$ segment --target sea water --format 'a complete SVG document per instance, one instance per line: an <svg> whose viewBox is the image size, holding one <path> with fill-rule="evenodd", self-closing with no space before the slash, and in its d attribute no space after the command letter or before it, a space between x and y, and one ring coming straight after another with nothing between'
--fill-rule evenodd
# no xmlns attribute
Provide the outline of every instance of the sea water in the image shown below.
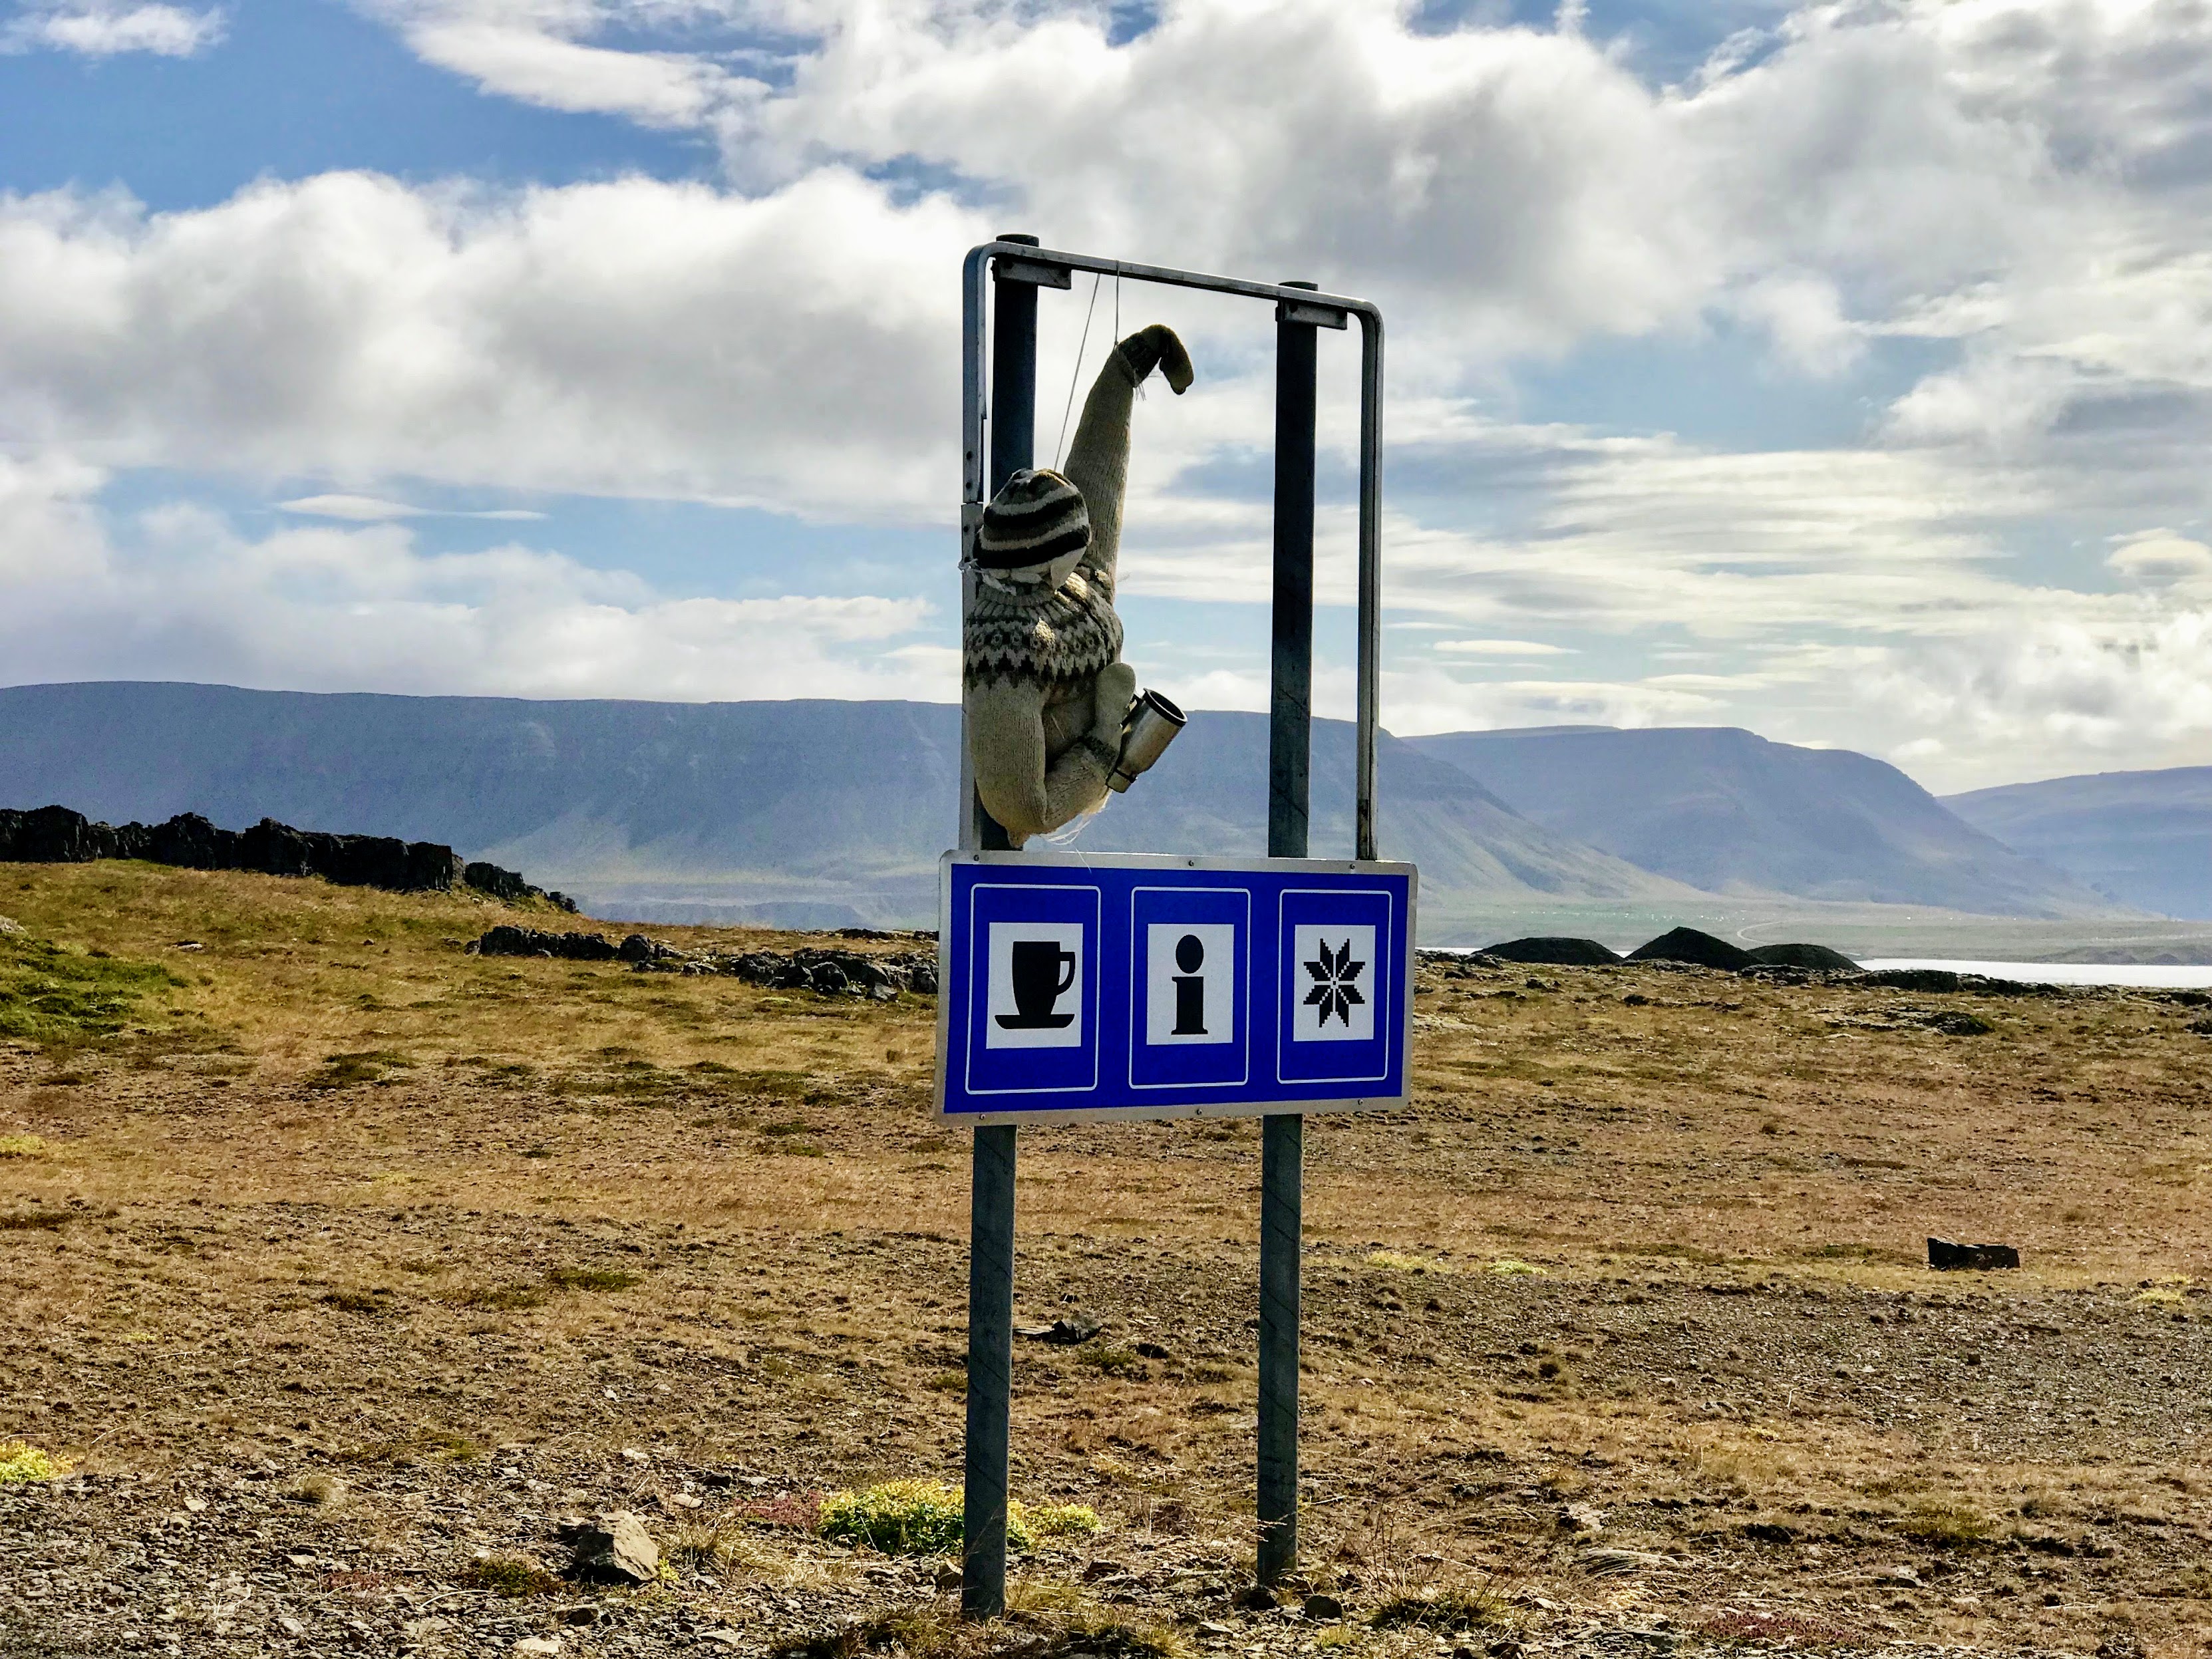
<svg viewBox="0 0 2212 1659"><path fill-rule="evenodd" d="M1868 970L1894 969L1936 969L2033 983L2168 988L2212 988L2212 965L2179 965L2033 963L1922 958L1868 958L1859 964Z"/></svg>

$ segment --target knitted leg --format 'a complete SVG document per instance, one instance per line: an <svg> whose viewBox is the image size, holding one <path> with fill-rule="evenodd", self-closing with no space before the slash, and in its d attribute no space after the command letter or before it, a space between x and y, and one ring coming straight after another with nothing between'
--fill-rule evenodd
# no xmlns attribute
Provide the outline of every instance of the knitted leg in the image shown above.
<svg viewBox="0 0 2212 1659"><path fill-rule="evenodd" d="M989 815L1006 830L1014 847L1047 828L1048 805L1045 787L1046 759L1042 689L1033 684L1002 683L989 687L969 689L964 698L977 793Z"/></svg>
<svg viewBox="0 0 2212 1659"><path fill-rule="evenodd" d="M1110 581L1115 574L1126 483L1131 412L1135 388L1158 366L1178 396L1192 383L1193 372L1188 353L1172 330L1157 323L1121 341L1109 356L1088 395L1064 473L1083 495L1091 525L1091 545L1083 564Z"/></svg>

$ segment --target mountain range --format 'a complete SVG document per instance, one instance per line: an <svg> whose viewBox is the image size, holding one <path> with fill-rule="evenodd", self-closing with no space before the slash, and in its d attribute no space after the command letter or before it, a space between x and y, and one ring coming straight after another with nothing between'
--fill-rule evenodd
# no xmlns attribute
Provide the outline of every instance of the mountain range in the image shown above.
<svg viewBox="0 0 2212 1659"><path fill-rule="evenodd" d="M570 892L610 919L749 921L796 926L926 923L934 915L937 859L954 838L959 712L951 705L817 701L702 704L289 693L151 682L0 688L0 807L61 804L113 822L194 811L232 827L270 816L305 827L441 842ZM1849 751L1798 749L1731 730L1612 731L1574 728L1382 739L1378 757L1382 850L1420 865L1425 932L1457 916L1600 907L1687 915L1719 894L1940 907L1997 916L2111 915L2115 901L1955 816L1893 767ZM1257 714L1200 712L1153 772L1059 842L1079 850L1256 854L1265 850L1267 720ZM1315 723L1312 853L1350 855L1353 733L1346 722Z"/></svg>
<svg viewBox="0 0 2212 1659"><path fill-rule="evenodd" d="M2212 921L2212 767L2086 775L1989 788L1945 798L1942 804L1960 818L2027 854L2067 870L2112 902L2175 917Z"/></svg>
<svg viewBox="0 0 2212 1659"><path fill-rule="evenodd" d="M1480 779L1528 819L1644 868L1712 893L1779 892L1820 901L1931 905L1988 914L2039 915L2094 913L2112 902L2051 864L2040 862L1957 816L1897 768L1856 751L1785 745L1740 729L1564 727L1451 733L1411 739L1413 746Z"/></svg>
<svg viewBox="0 0 2212 1659"><path fill-rule="evenodd" d="M0 802L59 803L111 821L196 811L225 825L273 816L290 823L443 842L575 894L590 909L639 919L751 921L800 926L915 921L934 915L937 859L954 840L959 714L952 705L820 701L702 704L307 694L151 683L102 683L0 689ZM1381 835L1397 856L1414 858L1438 891L1663 902L1694 896L1674 882L1527 821L1464 774L1388 737L1380 748ZM1152 774L1080 830L1087 851L1265 853L1267 723L1257 714L1200 713ZM1313 764L1313 852L1351 854L1354 744L1348 723L1316 722Z"/></svg>

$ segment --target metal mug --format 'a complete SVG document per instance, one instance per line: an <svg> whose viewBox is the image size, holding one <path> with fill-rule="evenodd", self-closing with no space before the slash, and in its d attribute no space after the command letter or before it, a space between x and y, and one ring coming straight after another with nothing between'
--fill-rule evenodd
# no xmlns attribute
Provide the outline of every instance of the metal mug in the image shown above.
<svg viewBox="0 0 2212 1659"><path fill-rule="evenodd" d="M1148 690L1139 694L1125 720L1122 742L1117 760L1108 781L1110 789L1125 793L1134 778L1154 765L1187 722L1187 716L1177 706L1158 691Z"/></svg>

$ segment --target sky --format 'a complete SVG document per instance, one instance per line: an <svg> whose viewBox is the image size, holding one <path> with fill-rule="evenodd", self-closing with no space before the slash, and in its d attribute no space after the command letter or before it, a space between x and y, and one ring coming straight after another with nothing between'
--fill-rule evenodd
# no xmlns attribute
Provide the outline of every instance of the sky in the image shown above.
<svg viewBox="0 0 2212 1659"><path fill-rule="evenodd" d="M1014 230L1063 248L1363 295L1387 316L1383 723L1401 733L1544 724L1723 725L1882 756L1940 792L2079 772L2212 763L2212 0L0 0L0 682L173 678L294 690L644 698L957 697L958 268L969 246ZM1273 325L1264 305L1085 278L1042 300L1038 459L1120 325L1170 321L1192 347L1199 384L1139 404L1121 591L1131 661L1186 707L1266 705ZM1351 712L1357 335L1322 335L1317 704Z"/></svg>

